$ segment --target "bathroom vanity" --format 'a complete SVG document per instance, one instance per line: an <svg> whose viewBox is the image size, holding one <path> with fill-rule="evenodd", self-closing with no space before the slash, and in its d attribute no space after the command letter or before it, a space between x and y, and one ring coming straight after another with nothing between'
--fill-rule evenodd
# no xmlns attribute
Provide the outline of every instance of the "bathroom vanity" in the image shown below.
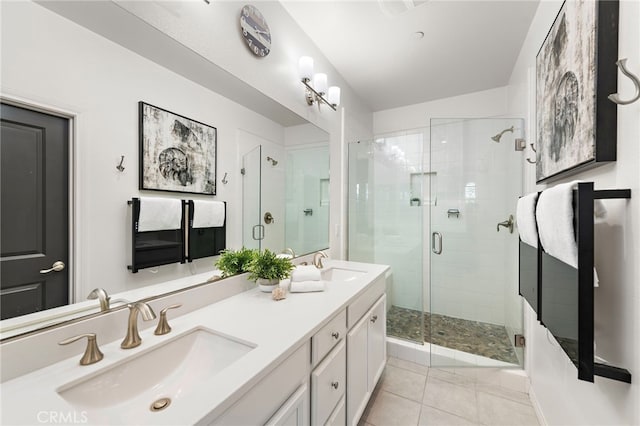
<svg viewBox="0 0 640 426"><path fill-rule="evenodd" d="M33 424L55 415L69 423L75 418L89 424L214 424L222 425L279 424L357 424L384 367L386 359L385 324L385 284L389 266L329 260L321 272L328 285L323 293L289 293L284 300L275 302L270 295L253 288L182 315L169 317L172 332L161 336L153 335L153 325L141 331L142 343L138 348L126 350L120 348L120 340L105 343L100 340L101 329L95 330L105 359L91 365L81 367L78 363L81 353L2 383L2 424ZM44 335L39 356L59 349ZM189 290L162 303L190 300ZM112 327L125 330L120 318ZM83 324L83 332L92 328L90 324ZM243 275L229 279L247 280ZM85 349L79 341L77 349Z"/></svg>

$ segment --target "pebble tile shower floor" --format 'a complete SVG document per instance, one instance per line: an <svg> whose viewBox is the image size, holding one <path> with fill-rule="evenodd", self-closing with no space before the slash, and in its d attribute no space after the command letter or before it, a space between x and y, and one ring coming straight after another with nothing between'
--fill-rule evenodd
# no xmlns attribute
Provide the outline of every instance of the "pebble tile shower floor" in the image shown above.
<svg viewBox="0 0 640 426"><path fill-rule="evenodd" d="M436 314L432 314L404 308L392 306L387 315L387 335L415 341L421 341L424 332L424 340L437 345L513 364L518 364L518 359L505 327L476 321L472 321ZM424 315L424 330L422 330L422 315Z"/></svg>

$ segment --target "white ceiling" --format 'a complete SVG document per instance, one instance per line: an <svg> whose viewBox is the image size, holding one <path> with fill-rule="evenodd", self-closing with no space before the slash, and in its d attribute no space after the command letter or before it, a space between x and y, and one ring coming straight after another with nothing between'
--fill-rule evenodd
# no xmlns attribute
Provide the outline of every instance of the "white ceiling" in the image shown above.
<svg viewBox="0 0 640 426"><path fill-rule="evenodd" d="M281 0L283 5L350 85L371 108L376 111L423 102L506 85L538 5L538 0L511 0L495 1L473 0L431 0L427 1L395 0L381 0L349 1L331 0L315 1ZM389 13L389 9L401 9L403 4L418 4L403 13ZM413 35L418 31L424 32L424 38L417 40Z"/></svg>

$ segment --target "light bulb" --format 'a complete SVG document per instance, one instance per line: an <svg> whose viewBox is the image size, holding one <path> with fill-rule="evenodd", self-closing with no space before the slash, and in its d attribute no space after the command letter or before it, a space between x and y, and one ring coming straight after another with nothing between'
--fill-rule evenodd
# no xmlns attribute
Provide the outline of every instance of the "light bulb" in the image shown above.
<svg viewBox="0 0 640 426"><path fill-rule="evenodd" d="M339 87L335 86L331 86L328 90L328 99L329 103L335 106L336 106L340 105L340 97L341 91Z"/></svg>
<svg viewBox="0 0 640 426"><path fill-rule="evenodd" d="M314 68L313 58L308 56L304 56L299 59L299 75L301 80L305 80L310 81L313 75L313 66Z"/></svg>
<svg viewBox="0 0 640 426"><path fill-rule="evenodd" d="M313 80L313 86L315 90L319 93L323 95L327 92L327 75L324 73L318 73L314 75Z"/></svg>

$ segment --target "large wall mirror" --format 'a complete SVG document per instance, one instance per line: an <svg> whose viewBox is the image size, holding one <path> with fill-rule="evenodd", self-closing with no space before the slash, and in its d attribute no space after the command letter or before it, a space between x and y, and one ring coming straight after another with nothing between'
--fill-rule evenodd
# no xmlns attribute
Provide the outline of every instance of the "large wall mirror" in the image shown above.
<svg viewBox="0 0 640 426"><path fill-rule="evenodd" d="M103 288L111 296L112 308L121 308L127 302L155 296L206 282L214 268L214 257L200 259L188 264L171 264L133 274L125 268L130 261L130 212L126 202L130 197L152 196L208 199L203 196L138 191L138 132L137 101L147 101L218 128L217 177L216 199L227 202L227 247L236 249L242 246L265 248L281 252L290 247L298 255L329 247L329 137L327 133L168 36L138 19L131 19L131 13L111 2L78 3L70 2L16 2L3 6L2 22L3 42L3 103L47 111L67 111L72 122L70 162L70 249L66 268L70 273L68 302L51 309L42 308L0 321L0 339L4 340L43 328L100 313L99 300L86 300L94 288ZM122 154L125 158L123 172L116 169ZM26 24L35 21L43 23L37 29ZM52 60L59 53L64 51L64 60ZM42 66L29 62L34 58L43 61ZM8 294L2 289L3 308Z"/></svg>

